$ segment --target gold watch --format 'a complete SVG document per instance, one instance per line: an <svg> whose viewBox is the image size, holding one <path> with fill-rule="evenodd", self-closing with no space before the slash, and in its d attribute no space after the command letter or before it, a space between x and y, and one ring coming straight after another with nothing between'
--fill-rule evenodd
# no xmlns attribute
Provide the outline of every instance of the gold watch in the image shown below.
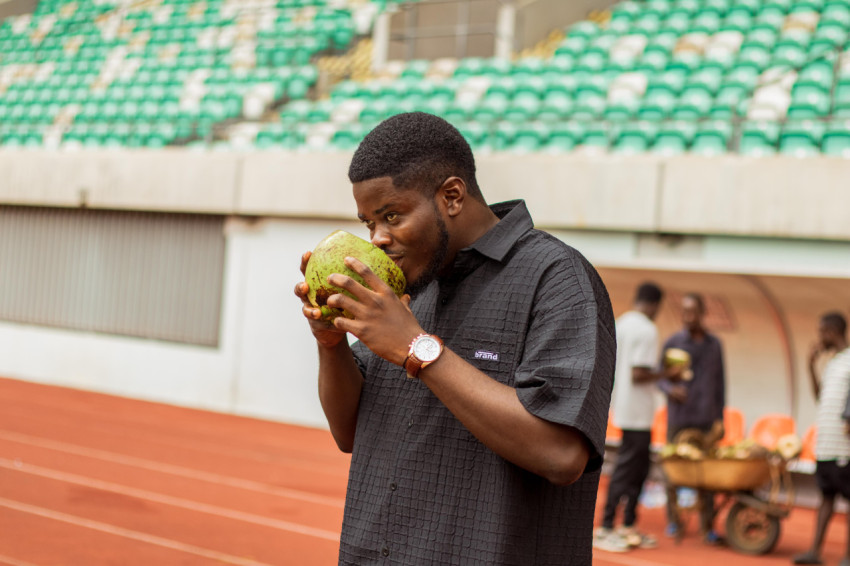
<svg viewBox="0 0 850 566"><path fill-rule="evenodd" d="M443 343L441 339L435 335L425 334L420 334L410 343L408 355L403 364L403 366L407 373L408 378L414 379L418 377L420 371L437 360L442 353L443 349Z"/></svg>

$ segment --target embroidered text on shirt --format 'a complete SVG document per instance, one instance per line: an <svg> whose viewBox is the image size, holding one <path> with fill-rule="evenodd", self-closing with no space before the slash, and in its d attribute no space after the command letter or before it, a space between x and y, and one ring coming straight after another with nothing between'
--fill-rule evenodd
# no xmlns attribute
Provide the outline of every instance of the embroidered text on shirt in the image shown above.
<svg viewBox="0 0 850 566"><path fill-rule="evenodd" d="M480 351L476 351L474 355L475 359L480 359L494 361L499 361L499 354L494 352L484 351L478 350Z"/></svg>

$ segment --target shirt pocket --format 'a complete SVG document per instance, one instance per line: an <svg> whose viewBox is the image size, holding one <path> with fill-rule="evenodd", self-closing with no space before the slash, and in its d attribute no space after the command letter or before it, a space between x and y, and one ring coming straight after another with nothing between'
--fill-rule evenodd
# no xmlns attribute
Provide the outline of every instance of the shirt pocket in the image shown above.
<svg viewBox="0 0 850 566"><path fill-rule="evenodd" d="M469 329L462 332L462 336L459 342L459 355L468 362L491 377L505 384L512 384L516 358L516 349L513 335L501 333L497 334L491 331L476 329Z"/></svg>

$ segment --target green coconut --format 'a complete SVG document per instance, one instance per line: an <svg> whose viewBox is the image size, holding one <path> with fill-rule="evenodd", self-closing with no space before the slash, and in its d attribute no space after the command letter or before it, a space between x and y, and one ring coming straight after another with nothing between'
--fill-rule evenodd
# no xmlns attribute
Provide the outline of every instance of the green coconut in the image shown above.
<svg viewBox="0 0 850 566"><path fill-rule="evenodd" d="M349 312L327 306L327 300L331 295L341 293L356 299L353 295L342 289L332 285L327 280L329 275L339 273L350 277L365 287L371 288L362 278L344 264L344 257L355 257L366 265L400 297L404 291L407 282L401 270L389 257L385 252L370 242L345 231L338 230L333 232L320 242L313 251L306 267L305 280L309 287L308 299L313 306L321 309L323 319L331 321L340 315L353 318Z"/></svg>

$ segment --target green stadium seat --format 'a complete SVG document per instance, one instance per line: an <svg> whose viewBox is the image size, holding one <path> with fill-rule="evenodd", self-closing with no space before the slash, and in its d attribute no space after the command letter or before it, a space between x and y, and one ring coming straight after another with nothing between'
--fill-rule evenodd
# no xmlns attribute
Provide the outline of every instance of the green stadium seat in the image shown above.
<svg viewBox="0 0 850 566"><path fill-rule="evenodd" d="M481 148L485 145L488 135L489 130L487 126L476 122L463 122L456 125L459 131L465 138L472 148L474 150Z"/></svg>
<svg viewBox="0 0 850 566"><path fill-rule="evenodd" d="M665 119L670 116L677 101L676 95L671 90L655 89L647 92L637 112L637 117L641 120L647 120L657 122Z"/></svg>
<svg viewBox="0 0 850 566"><path fill-rule="evenodd" d="M787 122L783 128L779 140L779 150L781 154L796 157L812 157L820 154L820 147L821 141L824 131L823 124L819 122L809 121L803 121L801 122Z"/></svg>
<svg viewBox="0 0 850 566"><path fill-rule="evenodd" d="M572 151L576 146L582 142L585 136L586 128L584 124L577 122L560 122L562 123L553 124L549 131L549 136L542 149L551 152L565 152Z"/></svg>
<svg viewBox="0 0 850 566"><path fill-rule="evenodd" d="M640 153L645 152L650 148L654 141L656 133L656 129L653 125L646 122L632 122L624 125L616 136L612 149L616 153Z"/></svg>
<svg viewBox="0 0 850 566"><path fill-rule="evenodd" d="M799 83L793 87L791 102L788 108L787 115L788 119L795 119L816 118L824 116L829 113L831 105L831 99L828 91L823 89L819 86Z"/></svg>
<svg viewBox="0 0 850 566"><path fill-rule="evenodd" d="M515 133L511 147L511 151L524 153L537 151L545 146L550 134L550 130L546 125L536 122L530 122L519 126Z"/></svg>
<svg viewBox="0 0 850 566"><path fill-rule="evenodd" d="M850 158L850 121L844 120L835 120L827 126L822 138L822 150L824 155L846 158Z"/></svg>
<svg viewBox="0 0 850 566"><path fill-rule="evenodd" d="M682 120L691 120L696 121L708 116L713 104L713 97L710 91L700 86L689 86L684 89L672 110L671 115L673 119Z"/></svg>
<svg viewBox="0 0 850 566"><path fill-rule="evenodd" d="M664 124L659 128L657 135L652 146L652 152L657 154L666 155L678 155L686 152L694 137L697 123L686 121L684 122L672 122Z"/></svg>
<svg viewBox="0 0 850 566"><path fill-rule="evenodd" d="M772 122L747 122L742 127L739 149L740 154L751 156L760 156L771 155L776 153L780 127L778 123Z"/></svg>
<svg viewBox="0 0 850 566"><path fill-rule="evenodd" d="M583 138L580 143L580 147L586 150L597 151L607 151L610 146L611 133L607 124L595 122L587 124Z"/></svg>
<svg viewBox="0 0 850 566"><path fill-rule="evenodd" d="M732 127L730 122L714 120L700 123L693 137L690 152L696 154L710 156L726 154L728 151L728 145L732 135Z"/></svg>
<svg viewBox="0 0 850 566"><path fill-rule="evenodd" d="M640 101L636 99L623 100L608 103L603 113L603 118L610 122L627 122L633 120L636 116L640 105Z"/></svg>

